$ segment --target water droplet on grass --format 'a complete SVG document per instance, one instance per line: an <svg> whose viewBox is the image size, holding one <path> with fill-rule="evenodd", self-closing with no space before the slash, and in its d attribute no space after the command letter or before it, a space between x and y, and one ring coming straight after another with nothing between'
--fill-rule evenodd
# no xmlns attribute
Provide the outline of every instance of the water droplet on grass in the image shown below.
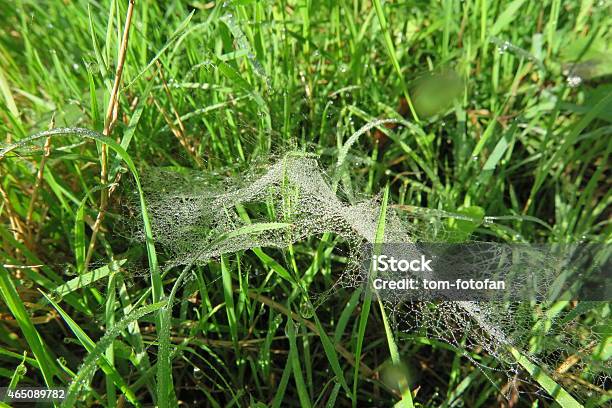
<svg viewBox="0 0 612 408"><path fill-rule="evenodd" d="M20 377L22 377L26 375L27 373L27 369L25 365L21 364L16 368L16 370L15 374Z"/></svg>
<svg viewBox="0 0 612 408"><path fill-rule="evenodd" d="M507 51L510 46L510 44L507 40L499 45L497 49L499 54L503 54Z"/></svg>
<svg viewBox="0 0 612 408"><path fill-rule="evenodd" d="M582 77L579 76L575 74L569 74L571 75L567 76L566 80L569 87L574 88L578 87L583 81Z"/></svg>
<svg viewBox="0 0 612 408"><path fill-rule="evenodd" d="M307 319L311 318L314 314L314 310L312 304L307 300L309 299L303 299L300 305L299 313L303 318Z"/></svg>
<svg viewBox="0 0 612 408"><path fill-rule="evenodd" d="M199 379L201 379L204 375L200 368L199 367L195 367L194 366L193 371L194 378Z"/></svg>

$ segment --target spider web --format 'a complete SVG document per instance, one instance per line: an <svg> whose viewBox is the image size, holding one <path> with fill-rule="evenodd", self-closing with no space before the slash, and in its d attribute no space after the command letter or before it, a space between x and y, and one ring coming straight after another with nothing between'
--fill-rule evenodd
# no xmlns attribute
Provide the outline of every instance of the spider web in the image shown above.
<svg viewBox="0 0 612 408"><path fill-rule="evenodd" d="M225 254L261 247L282 248L327 233L333 234L348 244L348 263L328 290L310 295L316 308L341 288L359 288L368 282L368 275L364 273L362 244L373 244L380 210L380 200L376 197L352 203L342 200L334 187L334 179L321 169L315 156L291 151L269 166L256 166L251 172L233 177L195 172L176 172L160 169L150 169L143 178L155 239L171 254L168 269L179 265L204 264ZM508 399L513 392L526 392L521 382L530 382L544 398L547 394L523 370L512 350L516 350L582 400L597 395L609 396L611 365L599 348L608 344L609 335L577 321L579 314L575 308L567 312L552 312L560 303L529 301L410 301L401 296L385 296L382 300L397 332L416 333L444 342L459 350L492 380L492 373L504 373L512 386L500 390ZM445 241L452 233L438 217L424 217L417 212L408 214L391 206L387 212L384 242L410 244L420 241ZM554 280L555 261L543 254L538 273L545 278L538 280L538 287L544 294ZM478 269L483 276L499 268L499 256L490 256L479 262ZM484 351L493 358L494 364L486 364L472 357ZM524 274L525 283L532 274Z"/></svg>

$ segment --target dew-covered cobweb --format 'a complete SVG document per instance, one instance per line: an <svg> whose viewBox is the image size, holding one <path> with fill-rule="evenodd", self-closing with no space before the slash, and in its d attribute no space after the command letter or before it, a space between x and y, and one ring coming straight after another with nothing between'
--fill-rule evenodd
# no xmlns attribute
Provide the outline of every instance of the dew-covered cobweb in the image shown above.
<svg viewBox="0 0 612 408"><path fill-rule="evenodd" d="M346 266L333 278L335 283L323 292L311 293L312 303L316 307L327 301L340 289L358 289L368 280L361 267L362 245L374 242L381 204L379 196L350 202L343 198L333 173L324 171L314 156L293 151L267 165L256 165L248 171L235 174L194 171L188 172L151 168L143 174L143 182L156 242L169 254L168 270L180 265L205 264L223 255L261 247L283 249L298 242L331 234L343 241L348 249ZM599 348L608 345L607 335L580 322L573 308L559 308L560 304L541 304L535 301L407 301L400 296L381 299L397 333L416 334L447 343L458 350L496 384L502 394L508 398L515 392L535 392L545 399L548 395L517 361L517 352L542 369L559 384L582 399L609 395L611 365ZM420 241L445 241L449 232L444 230L444 222L429 210L427 218L417 211L407 212L390 205L386 216L384 242L409 243ZM473 358L484 352L494 358L487 360ZM507 377L506 383L494 382L501 374ZM544 280L540 283L545 291L548 281ZM487 264L478 267L486 274ZM546 273L546 262L540 265Z"/></svg>

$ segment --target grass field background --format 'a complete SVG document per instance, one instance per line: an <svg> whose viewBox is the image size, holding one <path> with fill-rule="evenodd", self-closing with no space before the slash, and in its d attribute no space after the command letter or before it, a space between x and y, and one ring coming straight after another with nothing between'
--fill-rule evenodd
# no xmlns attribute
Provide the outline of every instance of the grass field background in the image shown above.
<svg viewBox="0 0 612 408"><path fill-rule="evenodd" d="M417 238L460 241L471 239L526 243L610 242L610 171L612 95L611 6L607 1L452 0L430 1L200 1L0 1L0 141L4 149L0 155L0 385L70 387L70 403L80 406L244 406L363 406L486 407L606 406L610 398L610 371L596 374L605 380L593 384L588 372L562 375L573 354L546 355L547 367L531 367L519 352L518 388L503 372L484 375L473 362L496 366L496 358L474 349L469 360L454 348L415 333L392 332L383 309L368 303L352 290L339 289L314 311L304 312L305 296L329 290L345 262L342 239L332 235L313 237L283 250L260 249L230 254L193 268L194 279L176 285L181 268L166 269L174 254L155 242L153 223L138 204L146 192L162 184L148 184L146 175L156 168L211 177L250 175L287 154L314 155L347 203L377 195L382 206L422 215L415 227ZM610 303L564 303L554 312L572 317L589 331L601 331L600 341L575 350L605 364L611 354ZM381 123L359 134L361 127L389 117L401 123ZM359 135L348 151L342 148L355 133ZM532 304L534 325L543 312ZM368 368L355 370L355 357ZM425 215L442 222L423 222ZM178 300L168 308L169 295ZM580 343L581 331L571 334Z"/></svg>

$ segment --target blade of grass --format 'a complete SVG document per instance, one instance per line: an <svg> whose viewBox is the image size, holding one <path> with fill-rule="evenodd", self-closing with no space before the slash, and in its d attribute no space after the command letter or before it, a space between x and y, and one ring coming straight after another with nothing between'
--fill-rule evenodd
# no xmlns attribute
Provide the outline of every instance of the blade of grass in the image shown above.
<svg viewBox="0 0 612 408"><path fill-rule="evenodd" d="M317 328L323 345L324 351L334 373L339 383L344 389L349 396L351 396L351 392L349 387L344 376L344 372L340 366L338 356L335 349L334 345L325 332L317 315L315 311L314 317L315 323Z"/></svg>
<svg viewBox="0 0 612 408"><path fill-rule="evenodd" d="M359 321L355 357L356 364L360 362L363 344L372 298L371 281L374 277L371 270L366 284L365 291L365 296ZM380 248L384 241L384 233L389 194L389 185L387 185L384 191L377 224L374 241L374 254L380 251ZM387 322L382 303L381 305L387 338L391 354L395 364L399 364L399 354L392 334ZM354 408L357 402L356 393L359 377L357 368L354 372L353 393L352 403ZM412 407L412 402L410 389L402 394L402 400L403 406Z"/></svg>
<svg viewBox="0 0 612 408"><path fill-rule="evenodd" d="M0 294L6 305L18 324L32 352L38 363L47 387L52 388L55 384L53 376L59 373L59 367L55 364L55 359L46 345L32 322L28 313L15 287L8 271L4 266L0 265Z"/></svg>
<svg viewBox="0 0 612 408"><path fill-rule="evenodd" d="M325 407L328 408L332 408L336 406L336 401L341 385L342 384L337 383L332 390L332 391Z"/></svg>
<svg viewBox="0 0 612 408"><path fill-rule="evenodd" d="M399 78L401 87L409 107L411 113L415 121L418 123L419 119L414 107L408 91L407 85L403 75L398 61L396 56L396 52L386 19L381 0L373 0L373 2L376 12L383 34L388 56L391 60L394 69Z"/></svg>
<svg viewBox="0 0 612 408"><path fill-rule="evenodd" d="M290 344L290 354L288 360L291 364L300 403L302 407L308 408L312 406L307 389L306 385L304 382L297 345L296 341L295 324L290 318L287 322L286 329Z"/></svg>
<svg viewBox="0 0 612 408"><path fill-rule="evenodd" d="M27 369L25 363L26 362L27 352L24 352L22 361L20 363L16 368L13 373L10 380L8 387L9 389L13 389L13 390L17 387L19 383L24 377L27 372Z"/></svg>
<svg viewBox="0 0 612 408"><path fill-rule="evenodd" d="M127 262L127 260L122 260L114 261L104 266L79 276L54 289L53 293L59 297L63 297L68 294L82 288L84 288L93 283L107 276L111 273L116 270Z"/></svg>
<svg viewBox="0 0 612 408"><path fill-rule="evenodd" d="M103 354L97 364L112 381L124 394L130 403L138 407L141 406L136 395L124 381L121 375L116 369L113 364L112 365ZM82 345L89 353L93 352L96 346L94 342L76 322L49 296L45 293L41 291L42 294L53 307L55 308Z"/></svg>
<svg viewBox="0 0 612 408"><path fill-rule="evenodd" d="M389 192L389 187L388 183L385 189L378 219L374 245L374 254L379 254L384 243L384 235ZM378 298L378 302L380 309L392 362L395 366L399 366L401 362L397 345L395 341L394 335L388 320L384 306L380 298ZM412 395L407 383L405 377L401 378L402 383L399 384L402 395L400 403L395 405L407 408L413 408ZM374 271L371 271L372 274L371 279L375 279Z"/></svg>
<svg viewBox="0 0 612 408"><path fill-rule="evenodd" d="M85 272L86 268L85 262L86 254L86 245L84 215L85 205L88 198L86 195L79 205L75 214L74 233L74 249L76 268L79 275Z"/></svg>
<svg viewBox="0 0 612 408"><path fill-rule="evenodd" d="M533 363L515 348L510 345L509 350L517 361L549 394L562 408L583 408L583 405L574 399L563 387L558 384L542 369Z"/></svg>
<svg viewBox="0 0 612 408"><path fill-rule="evenodd" d="M104 315L105 319L105 328L108 332L114 326L115 322L116 281L116 272L109 275L106 293L105 307L105 311ZM117 398L115 386L116 385L120 386L122 384L116 384L116 380L114 377L114 373L106 373L106 386L107 406L117 406ZM107 349L104 356L111 367L115 367L115 356L114 343L111 343ZM129 401L136 406L139 405L137 401ZM130 399L128 395L125 396Z"/></svg>
<svg viewBox="0 0 612 408"><path fill-rule="evenodd" d="M235 352L238 353L240 349L238 345L238 330L236 318L236 312L234 307L234 303L231 272L228 267L226 258L223 254L221 257L221 269L223 288L223 292L225 301L225 305L232 341L234 345Z"/></svg>
<svg viewBox="0 0 612 408"><path fill-rule="evenodd" d="M0 91L5 99L5 103L8 109L12 115L16 120L20 122L20 113L15 102L10 86L3 72L2 66L0 69Z"/></svg>
<svg viewBox="0 0 612 408"><path fill-rule="evenodd" d="M167 303L164 301L148 305L135 310L127 316L123 318L109 331L104 335L87 356L72 382L69 388L65 399L62 405L64 407L70 407L74 406L78 397L80 390L87 385L92 375L94 374L98 359L102 357L105 351L113 341L130 323L139 319L146 315L156 311L163 307Z"/></svg>
<svg viewBox="0 0 612 408"><path fill-rule="evenodd" d="M526 0L514 0L508 4L502 13L498 16L490 30L488 34L493 36L497 35L504 29L514 21L516 20L516 14Z"/></svg>

